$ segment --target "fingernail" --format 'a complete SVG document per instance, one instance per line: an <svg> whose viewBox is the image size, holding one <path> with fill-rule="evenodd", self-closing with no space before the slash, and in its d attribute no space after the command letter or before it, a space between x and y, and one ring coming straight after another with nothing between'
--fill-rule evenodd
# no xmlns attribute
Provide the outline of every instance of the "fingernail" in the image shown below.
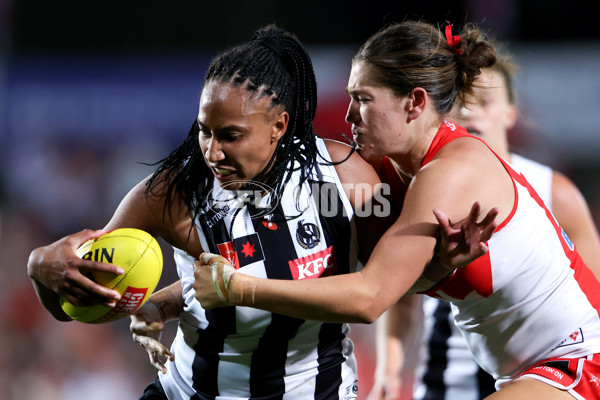
<svg viewBox="0 0 600 400"><path fill-rule="evenodd" d="M123 274L126 272L121 268L117 268L117 274Z"/></svg>

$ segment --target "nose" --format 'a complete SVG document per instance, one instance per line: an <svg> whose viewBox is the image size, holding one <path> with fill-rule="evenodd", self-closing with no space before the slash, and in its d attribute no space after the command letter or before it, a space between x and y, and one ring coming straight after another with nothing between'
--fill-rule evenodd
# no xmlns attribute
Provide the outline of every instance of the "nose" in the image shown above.
<svg viewBox="0 0 600 400"><path fill-rule="evenodd" d="M357 108L357 104L354 100L350 100L350 101L347 112L345 117L345 121L349 124L356 123L358 120L358 116L359 114Z"/></svg>
<svg viewBox="0 0 600 400"><path fill-rule="evenodd" d="M226 157L222 149L222 145L219 140L218 140L213 137L208 141L208 146L206 147L205 154L205 158L210 162L214 163L222 160Z"/></svg>

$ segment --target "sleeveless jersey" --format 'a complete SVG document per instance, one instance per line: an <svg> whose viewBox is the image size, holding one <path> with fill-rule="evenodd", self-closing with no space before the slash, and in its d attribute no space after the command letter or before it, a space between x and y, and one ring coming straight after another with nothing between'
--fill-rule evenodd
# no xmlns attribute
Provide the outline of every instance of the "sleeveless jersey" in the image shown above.
<svg viewBox="0 0 600 400"><path fill-rule="evenodd" d="M423 300L424 321L420 354L420 361L415 372L414 400L479 400L494 392L494 379L479 367L470 352L464 338L454 323L450 304L436 298L426 296ZM552 211L552 180L553 170L549 167L516 154L511 153L511 165L525 176L548 208Z"/></svg>
<svg viewBox="0 0 600 400"><path fill-rule="evenodd" d="M515 170L521 172L527 179L542 199L550 211L553 208L552 201L552 184L553 172L552 168L514 153L511 153L511 164Z"/></svg>
<svg viewBox="0 0 600 400"><path fill-rule="evenodd" d="M511 178L515 192L515 201L510 215L501 223L488 243L489 252L464 268L459 269L448 279L440 284L429 294L451 302L454 314L454 322L465 338L470 350L479 364L497 380L498 385L515 378L525 369L541 360L554 357L579 357L600 351L600 284L585 265L569 239L539 196L521 173L516 172L508 163L498 157ZM444 121L424 160L423 165L430 161L444 145L457 138L468 137L479 141L451 122Z"/></svg>
<svg viewBox="0 0 600 400"><path fill-rule="evenodd" d="M328 399L355 399L357 392L357 369L348 324L328 323L294 318L247 307L224 307L205 311L194 297L193 258L176 248L175 257L186 303L172 347L176 360L167 364L168 374L158 376L169 399ZM225 256L243 273L268 279L311 279L329 275L349 273L356 269L358 255L352 208L333 165L319 164L299 191L299 171L293 173L272 213L264 213L267 198L240 201L239 196L232 198L232 191L222 190L216 182L212 198L217 200L195 220L203 250ZM317 138L319 154L329 159L324 142Z"/></svg>

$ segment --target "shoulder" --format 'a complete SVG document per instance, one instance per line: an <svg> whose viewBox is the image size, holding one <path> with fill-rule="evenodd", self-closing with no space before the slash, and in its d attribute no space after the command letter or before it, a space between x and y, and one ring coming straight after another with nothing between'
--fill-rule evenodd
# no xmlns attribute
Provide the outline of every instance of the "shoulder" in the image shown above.
<svg viewBox="0 0 600 400"><path fill-rule="evenodd" d="M565 175L557 171L553 171L552 176L552 192L553 202L556 204L572 205L581 201L583 196L575 184Z"/></svg>
<svg viewBox="0 0 600 400"><path fill-rule="evenodd" d="M324 142L330 157L325 162L332 162L340 179L343 184L351 183L355 184L359 183L376 184L380 182L379 178L374 168L358 154L358 152L349 145L341 142L325 139Z"/></svg>

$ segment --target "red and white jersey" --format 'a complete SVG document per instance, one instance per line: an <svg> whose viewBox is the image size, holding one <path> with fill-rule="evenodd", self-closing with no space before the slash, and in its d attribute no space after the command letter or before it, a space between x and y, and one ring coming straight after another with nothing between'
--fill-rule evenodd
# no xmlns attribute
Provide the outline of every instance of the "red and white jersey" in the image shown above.
<svg viewBox="0 0 600 400"><path fill-rule="evenodd" d="M537 162L514 153L510 153L511 161L510 163L513 168L524 175L544 202L547 208L552 211L553 207L552 200L552 187L553 171L551 167Z"/></svg>
<svg viewBox="0 0 600 400"><path fill-rule="evenodd" d="M515 191L514 206L509 216L501 223L488 243L489 252L464 268L457 270L453 276L435 287L435 291L427 293L452 303L456 325L465 337L470 350L480 365L502 383L504 379L513 379L530 366L541 360L554 357L579 357L600 351L600 284L585 265L569 239L538 195L521 173L517 173L508 163L498 157L511 177ZM444 145L457 138L467 137L479 140L449 121L445 121L426 155L423 165L430 161Z"/></svg>

